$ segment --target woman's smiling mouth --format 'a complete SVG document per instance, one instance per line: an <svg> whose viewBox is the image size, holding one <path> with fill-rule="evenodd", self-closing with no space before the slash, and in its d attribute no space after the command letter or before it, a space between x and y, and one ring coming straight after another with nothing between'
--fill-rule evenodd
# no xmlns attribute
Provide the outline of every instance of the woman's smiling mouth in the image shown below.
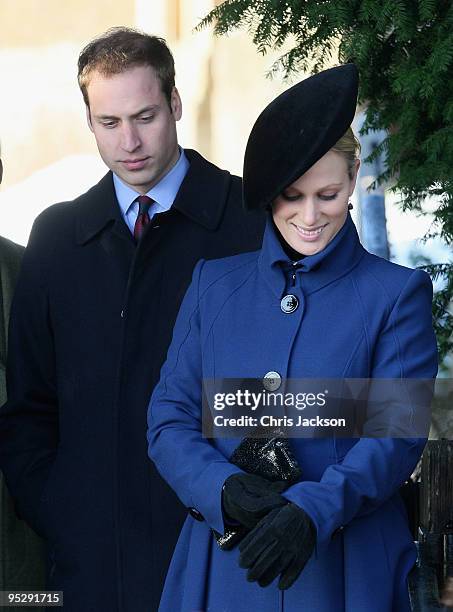
<svg viewBox="0 0 453 612"><path fill-rule="evenodd" d="M324 224L324 225L314 229L308 230L294 223L291 223L296 230L299 236L301 236L304 240L308 240L312 241L316 240L323 230L328 224Z"/></svg>

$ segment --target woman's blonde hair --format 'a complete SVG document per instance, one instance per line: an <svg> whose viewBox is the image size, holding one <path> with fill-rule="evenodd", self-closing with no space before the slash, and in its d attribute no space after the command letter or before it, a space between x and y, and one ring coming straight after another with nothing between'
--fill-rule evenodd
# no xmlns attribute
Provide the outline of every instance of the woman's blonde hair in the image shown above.
<svg viewBox="0 0 453 612"><path fill-rule="evenodd" d="M360 144L351 127L349 127L345 134L342 136L332 148L332 150L341 154L345 157L347 164L349 177L352 178L354 174L355 164L356 160L359 159L361 147Z"/></svg>

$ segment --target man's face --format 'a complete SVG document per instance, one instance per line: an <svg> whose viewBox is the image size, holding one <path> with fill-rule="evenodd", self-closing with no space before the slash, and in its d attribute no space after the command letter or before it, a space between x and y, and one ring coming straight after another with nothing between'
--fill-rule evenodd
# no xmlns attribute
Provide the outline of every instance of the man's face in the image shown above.
<svg viewBox="0 0 453 612"><path fill-rule="evenodd" d="M126 184L140 194L144 194L152 187L168 172L178 159L178 149L176 127L176 122L180 119L182 111L181 100L175 87L171 95L171 109L161 89L161 85L152 67L146 66L137 66L119 74L106 77L95 70L92 74L87 89L89 104L87 108L88 125L94 134L100 154L105 164Z"/></svg>

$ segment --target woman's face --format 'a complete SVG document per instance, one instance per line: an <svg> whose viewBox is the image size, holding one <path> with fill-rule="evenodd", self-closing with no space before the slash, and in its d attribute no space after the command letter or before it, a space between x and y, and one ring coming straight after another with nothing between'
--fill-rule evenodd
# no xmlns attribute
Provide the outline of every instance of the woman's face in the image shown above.
<svg viewBox="0 0 453 612"><path fill-rule="evenodd" d="M284 190L273 202L272 211L274 221L282 236L289 245L298 252L304 255L312 255L324 249L342 227L346 219L348 207L348 201L354 190L359 164L357 159L352 179L349 175L345 157L340 153L330 150L304 174Z"/></svg>

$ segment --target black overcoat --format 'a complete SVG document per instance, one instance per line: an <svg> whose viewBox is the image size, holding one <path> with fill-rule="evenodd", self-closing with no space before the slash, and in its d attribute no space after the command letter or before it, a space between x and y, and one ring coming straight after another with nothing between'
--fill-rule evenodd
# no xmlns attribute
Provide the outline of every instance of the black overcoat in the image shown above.
<svg viewBox="0 0 453 612"><path fill-rule="evenodd" d="M165 574L186 511L146 457L146 408L168 348L180 302L191 279L193 268L200 258L216 258L260 247L265 218L242 211L241 181L211 164L195 152L188 150L190 167L171 210L155 216L137 248L121 215L115 195L111 173L75 201L51 206L36 219L27 248L12 308L8 365L8 403L3 407L0 422L0 461L19 512L48 542L51 565L48 587L63 590L66 612L149 612L156 611Z"/></svg>
<svg viewBox="0 0 453 612"><path fill-rule="evenodd" d="M14 510L13 503L5 485L3 475L0 471L0 590L44 589L44 553L43 542L24 521L18 519ZM0 401L2 405L6 398L6 381L5 376L7 349L7 334L12 296L19 272L24 249L20 246L5 238L0 236ZM9 606L2 608L2 612L15 612L17 608ZM33 612L39 612L36 607Z"/></svg>

